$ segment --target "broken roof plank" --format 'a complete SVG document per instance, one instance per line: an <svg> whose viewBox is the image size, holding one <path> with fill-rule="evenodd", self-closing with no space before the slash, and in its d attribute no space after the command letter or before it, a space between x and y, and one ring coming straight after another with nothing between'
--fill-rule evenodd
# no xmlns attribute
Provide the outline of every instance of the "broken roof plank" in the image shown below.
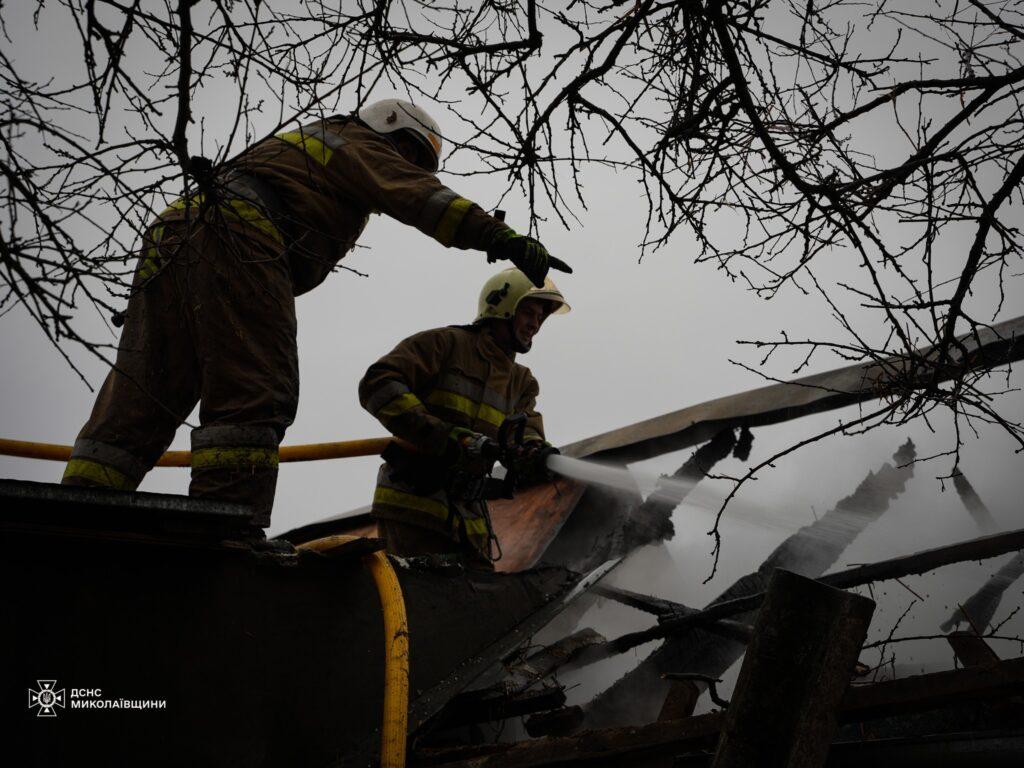
<svg viewBox="0 0 1024 768"><path fill-rule="evenodd" d="M888 391L887 383L905 375L907 356L880 361L849 366L712 400L578 441L562 448L564 454L575 457L599 457L628 463L682 449L707 440L724 428L745 425L752 427L773 424L878 398ZM1017 317L982 329L959 339L968 356L941 374L939 380L946 380L964 368L981 369L997 367L1024 357L1024 317ZM915 352L915 357L924 361L931 351L930 347ZM935 370L927 366L924 378L930 382Z"/></svg>
<svg viewBox="0 0 1024 768"><path fill-rule="evenodd" d="M1005 593L1024 573L1024 552L1020 552L1002 565L999 570L960 607L956 609L949 619L940 626L946 632L959 622L967 621L974 622L981 631L991 624Z"/></svg>
<svg viewBox="0 0 1024 768"><path fill-rule="evenodd" d="M830 585L843 589L868 583L924 573L943 566L966 561L987 559L1024 548L1024 529L1017 529L918 552L914 554L859 566L823 576L821 580Z"/></svg>
<svg viewBox="0 0 1024 768"><path fill-rule="evenodd" d="M824 764L837 727L837 707L847 687L876 605L866 597L825 586L818 581L778 568L771 577L763 609L759 612L754 634L743 660L726 716L714 761L715 768L745 768L756 765L818 768Z"/></svg>
<svg viewBox="0 0 1024 768"><path fill-rule="evenodd" d="M987 536L887 560L855 567L823 576L819 580L830 586L845 589L869 583L923 573L953 563L991 558L1009 552L1024 549L1024 528L1008 532ZM608 655L623 652L644 643L754 609L760 604L764 597L764 591L719 603L696 613L671 619L649 629L627 634L607 643Z"/></svg>
<svg viewBox="0 0 1024 768"><path fill-rule="evenodd" d="M994 532L998 527L989 510L963 472L957 467L953 479L954 486L965 507L981 531Z"/></svg>
<svg viewBox="0 0 1024 768"><path fill-rule="evenodd" d="M928 674L861 686L850 686L843 698L840 707L842 721L849 722L872 719L913 711L921 711L969 701L1011 696L1024 691L1024 656L996 663Z"/></svg>
<svg viewBox="0 0 1024 768"><path fill-rule="evenodd" d="M777 546L756 571L741 577L715 599L712 607L764 592L774 567L785 568L813 578L818 578L837 562L846 548L866 528L886 512L891 501L903 491L913 475L914 445L909 439L893 455L891 461L866 477L851 494L842 499L822 517L803 527ZM646 657L639 665L598 695L586 707L587 717L583 727L600 727L649 722L656 718L660 695L667 695L669 687L661 678L662 673L678 670L698 671L718 678L743 655L748 632L742 633L760 602L760 597L744 611L737 611L741 623L731 628L720 618L713 623L700 619L701 629L677 633ZM630 636L624 636L601 648L594 648L580 662L601 658L600 652L610 655L635 646L622 646ZM738 642L723 641L724 636Z"/></svg>
<svg viewBox="0 0 1024 768"><path fill-rule="evenodd" d="M617 566L621 560L613 560L603 564L589 573L575 578L573 587L566 594L556 595L504 635L474 656L466 658L451 674L428 690L421 693L409 708L409 729L411 733L431 724L431 720L440 713L449 701L479 678L489 668L522 645L570 604L596 584Z"/></svg>
<svg viewBox="0 0 1024 768"><path fill-rule="evenodd" d="M528 657L513 664L506 663L505 675L499 680L484 687L465 691L457 695L446 705L446 709L461 706L470 706L477 702L500 696L511 696L524 692L565 665L587 648L607 642L604 637L591 628L585 628L539 650Z"/></svg>
<svg viewBox="0 0 1024 768"><path fill-rule="evenodd" d="M620 727L586 731L566 737L545 738L505 745L495 744L474 748L419 753L416 757L416 765L447 765L462 768L529 768L552 765L624 764L642 754L646 758L658 755L670 756L702 744L714 743L725 719L721 711L676 721L661 721L642 726ZM923 711L965 701L1013 696L1024 689L1024 657L981 667L940 672L862 686L850 686L844 695L839 708L841 721L856 722L903 712Z"/></svg>

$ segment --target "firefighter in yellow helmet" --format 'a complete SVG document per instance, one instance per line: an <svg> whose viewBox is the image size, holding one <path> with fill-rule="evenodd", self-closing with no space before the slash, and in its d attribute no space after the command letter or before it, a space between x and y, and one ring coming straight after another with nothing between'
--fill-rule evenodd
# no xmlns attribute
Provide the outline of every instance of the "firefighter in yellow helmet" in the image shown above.
<svg viewBox="0 0 1024 768"><path fill-rule="evenodd" d="M516 354L528 352L548 315L569 312L569 305L549 277L539 288L519 269L507 269L490 278L482 288L475 323L428 330L407 338L368 369L359 386L360 403L392 433L415 446L416 452L391 446L379 471L372 511L389 552L401 556L460 554L474 566L489 567L500 555L500 546L494 536L485 500L465 491L493 464L499 430L509 416L525 415L524 446L516 458L518 475L527 482L545 477L544 460L553 449L545 440L542 418L535 406L540 387L529 369L516 362Z"/></svg>
<svg viewBox="0 0 1024 768"><path fill-rule="evenodd" d="M199 402L199 427L192 431L192 495L253 505L256 525L268 525L276 482L279 444L298 408L298 369L294 299L321 283L355 244L372 212L381 212L417 229L446 246L487 251L489 259L509 259L541 286L551 263L541 243L518 234L435 178L443 143L438 125L420 106L391 98L367 105L354 114L319 119L259 142L219 168L207 168L194 158L198 193L173 203L145 232L115 365L97 396L91 416L79 434L62 482L133 490L170 443L177 428Z"/></svg>

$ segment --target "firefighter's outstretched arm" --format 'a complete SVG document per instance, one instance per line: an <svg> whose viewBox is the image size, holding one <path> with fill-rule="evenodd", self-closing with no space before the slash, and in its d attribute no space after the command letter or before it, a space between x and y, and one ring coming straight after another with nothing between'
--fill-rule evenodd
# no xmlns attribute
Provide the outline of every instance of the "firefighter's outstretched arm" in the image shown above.
<svg viewBox="0 0 1024 768"><path fill-rule="evenodd" d="M418 229L447 247L486 251L490 261L502 259L509 260L526 274L536 286L542 286L549 267L572 271L565 263L551 257L546 248L537 240L517 233L501 221L487 213L478 205L442 184L433 174L404 158L386 138L382 136L361 143L358 149L352 148L344 153L345 177L351 185L352 193L360 197L372 208Z"/></svg>

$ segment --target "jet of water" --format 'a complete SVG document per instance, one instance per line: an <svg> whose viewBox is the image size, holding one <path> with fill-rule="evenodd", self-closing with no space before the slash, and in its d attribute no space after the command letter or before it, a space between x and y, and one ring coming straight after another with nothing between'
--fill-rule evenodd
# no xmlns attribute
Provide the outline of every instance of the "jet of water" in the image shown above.
<svg viewBox="0 0 1024 768"><path fill-rule="evenodd" d="M655 487L648 499L701 512L710 525L726 496L705 488L696 488L695 482L617 466L612 466L556 454L548 458L548 468L556 474L584 482L635 493L641 485ZM807 519L795 520L789 514L756 505L734 498L727 508L725 515L727 519L765 528L779 529L792 532L807 524Z"/></svg>

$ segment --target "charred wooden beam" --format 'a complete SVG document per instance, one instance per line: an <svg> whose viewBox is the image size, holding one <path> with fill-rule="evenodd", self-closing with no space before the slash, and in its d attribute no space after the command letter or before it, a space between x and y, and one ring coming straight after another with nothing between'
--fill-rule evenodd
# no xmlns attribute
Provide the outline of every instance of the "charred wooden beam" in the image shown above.
<svg viewBox="0 0 1024 768"><path fill-rule="evenodd" d="M677 721L657 722L642 726L609 728L582 732L566 737L540 739L517 743L421 753L417 755L417 765L448 765L464 768L526 768L559 765L621 765L641 754L645 757L670 756L711 744L717 737L725 718L724 713L716 712ZM984 667L935 673L869 685L850 687L842 697L839 707L841 721L857 722L898 713L939 708L957 702L1012 696L1024 690L1024 657Z"/></svg>
<svg viewBox="0 0 1024 768"><path fill-rule="evenodd" d="M670 517L683 499L677 491L670 495L660 494L657 489L644 501L638 491L630 492L590 485L583 494L576 509L544 554L544 562L557 563L574 570L587 570L599 562L612 557L623 557L650 543L670 538L675 534ZM739 445L736 440L733 427L716 432L670 478L696 484L719 461L735 449L741 451L745 457L752 439L748 430L744 430Z"/></svg>
<svg viewBox="0 0 1024 768"><path fill-rule="evenodd" d="M570 733L582 722L584 715L582 708L578 706L571 706L535 714L525 721L525 727L527 734L535 738L543 736L556 736Z"/></svg>
<svg viewBox="0 0 1024 768"><path fill-rule="evenodd" d="M1003 565L982 587L963 604L962 612L959 607L941 627L946 632L958 623L968 620L974 623L979 631L983 631L991 623L1006 590L1024 574L1024 550Z"/></svg>
<svg viewBox="0 0 1024 768"><path fill-rule="evenodd" d="M1002 768L1020 764L1024 756L1024 731L1016 730L985 731L984 730L920 736L843 741L835 743L830 747L826 768L864 768L871 765L894 766L901 768L959 768L964 765L973 768ZM704 768L711 765L712 756L706 752L692 752L674 757L673 768Z"/></svg>
<svg viewBox="0 0 1024 768"><path fill-rule="evenodd" d="M592 589L592 594L612 600L644 612L658 616L690 613L696 610L678 603L664 599L601 583Z"/></svg>
<svg viewBox="0 0 1024 768"><path fill-rule="evenodd" d="M694 709L702 691L692 679L672 679L667 677L668 672L665 677L672 681L658 717L658 721L679 720L692 716Z"/></svg>
<svg viewBox="0 0 1024 768"><path fill-rule="evenodd" d="M906 712L928 710L965 702L1012 696L1024 691L1024 657L986 665L934 673L869 685L849 687L840 705L842 721L851 722L873 719Z"/></svg>
<svg viewBox="0 0 1024 768"><path fill-rule="evenodd" d="M713 745L721 728L722 716L720 712L688 718L684 720L660 722L638 727L612 728L580 732L572 736L543 738L506 745L492 745L483 749L452 750L418 755L417 765L451 765L461 768L530 768L534 766L577 765L625 765L639 754L646 756L672 756L684 746Z"/></svg>
<svg viewBox="0 0 1024 768"><path fill-rule="evenodd" d="M972 667L983 666L998 662L999 657L983 638L972 631L959 631L948 634L947 640L958 660L965 667Z"/></svg>
<svg viewBox="0 0 1024 768"><path fill-rule="evenodd" d="M774 572L728 708L713 766L717 768L746 768L754 765L766 767L820 768L824 763L837 727L836 708L846 689L874 611L874 602L868 598L827 587L816 581L779 569Z"/></svg>
<svg viewBox="0 0 1024 768"><path fill-rule="evenodd" d="M954 486L961 500L975 522L981 530L989 532L996 530L997 526L990 512L967 478L957 466L953 479Z"/></svg>
<svg viewBox="0 0 1024 768"><path fill-rule="evenodd" d="M576 632L571 635L536 652L521 662L510 667L508 676L498 684L505 691L521 691L553 673L588 648L607 642L603 636L591 628L586 628Z"/></svg>
<svg viewBox="0 0 1024 768"><path fill-rule="evenodd" d="M1005 766L1019 765L1024 757L1024 731L1012 731L990 732L986 731L837 743L833 745L829 755L828 768L862 768L873 765L896 766L903 768L950 768L954 766L969 766L973 768L1001 768Z"/></svg>
<svg viewBox="0 0 1024 768"><path fill-rule="evenodd" d="M932 350L923 348L909 356L850 366L705 402L585 439L562 448L563 453L570 456L599 458L627 463L679 450L707 441L722 430L746 425L755 428L876 399L887 394L889 381L905 386L912 360L926 359ZM938 376L940 381L962 373L965 369L982 370L1003 365L1024 358L1024 316L982 328L959 338L957 348L963 350L963 357ZM924 386L935 381L935 371L925 366L927 373L920 383Z"/></svg>
<svg viewBox="0 0 1024 768"><path fill-rule="evenodd" d="M537 632L575 600L596 584L619 564L620 560L611 560L584 575L574 575L572 579L573 587L560 597L555 597L539 607L517 625L474 656L463 658L462 662L451 674L422 693L411 703L409 710L409 732L414 733L429 729L433 725L432 721L451 699L464 690L489 669L516 649L522 646ZM529 573L541 574L549 569L538 569ZM497 575L499 579L516 578L510 575Z"/></svg>
<svg viewBox="0 0 1024 768"><path fill-rule="evenodd" d="M480 723L504 720L509 718L562 708L566 700L564 690L560 687L550 687L532 691L526 691L509 694L498 692L490 692L486 695L475 697L455 698L438 717L435 730L440 731L450 728Z"/></svg>
<svg viewBox="0 0 1024 768"><path fill-rule="evenodd" d="M986 559L1024 548L1024 528L1013 531L984 537L849 569L824 576L818 580L824 584L838 588L845 589L869 583L927 572L943 566L965 561ZM764 592L760 592L714 604L708 608L690 615L670 619L658 626L639 632L627 634L610 641L606 646L608 655L615 655L649 641L703 626L719 619L745 613L756 609L764 599Z"/></svg>
<svg viewBox="0 0 1024 768"><path fill-rule="evenodd" d="M658 487L632 512L626 521L623 534L625 551L631 551L649 543L673 538L675 530L671 519L673 513L682 501L688 491L681 495L677 489L668 494L662 493L660 482ZM693 455L671 475L663 478L674 481L676 489L681 483L695 485L706 476L715 465L730 454L738 446L732 427L720 431L710 440L695 451ZM744 458L749 455L751 433L744 426L742 443Z"/></svg>
<svg viewBox="0 0 1024 768"><path fill-rule="evenodd" d="M522 660L509 666L506 675L499 681L483 688L466 691L453 698L448 706L458 706L491 697L512 695L525 691L536 683L547 677L572 660L588 648L606 643L606 639L601 634L590 628L585 628L541 649Z"/></svg>
<svg viewBox="0 0 1024 768"><path fill-rule="evenodd" d="M844 589L869 583L924 573L943 566L965 561L986 559L1024 548L1024 528L997 534L939 547L913 554L852 568L822 577L822 582Z"/></svg>
<svg viewBox="0 0 1024 768"><path fill-rule="evenodd" d="M902 493L913 474L914 445L908 440L879 471L869 473L852 494L842 499L822 517L789 537L773 551L758 570L739 579L717 598L709 609L687 616L667 618L658 626L613 640L599 653L588 653L580 661L607 657L652 640L687 633L686 637L664 643L634 669L587 705L587 727L651 722L656 718L669 685L660 678L663 673L682 670L705 673L713 677L720 677L744 652L744 639L723 639L721 630L709 631L712 620L736 617L743 626L751 621L773 569L782 568L813 577L820 576L834 564L848 545L869 525L886 512L892 499ZM725 604L739 609L719 608Z"/></svg>

